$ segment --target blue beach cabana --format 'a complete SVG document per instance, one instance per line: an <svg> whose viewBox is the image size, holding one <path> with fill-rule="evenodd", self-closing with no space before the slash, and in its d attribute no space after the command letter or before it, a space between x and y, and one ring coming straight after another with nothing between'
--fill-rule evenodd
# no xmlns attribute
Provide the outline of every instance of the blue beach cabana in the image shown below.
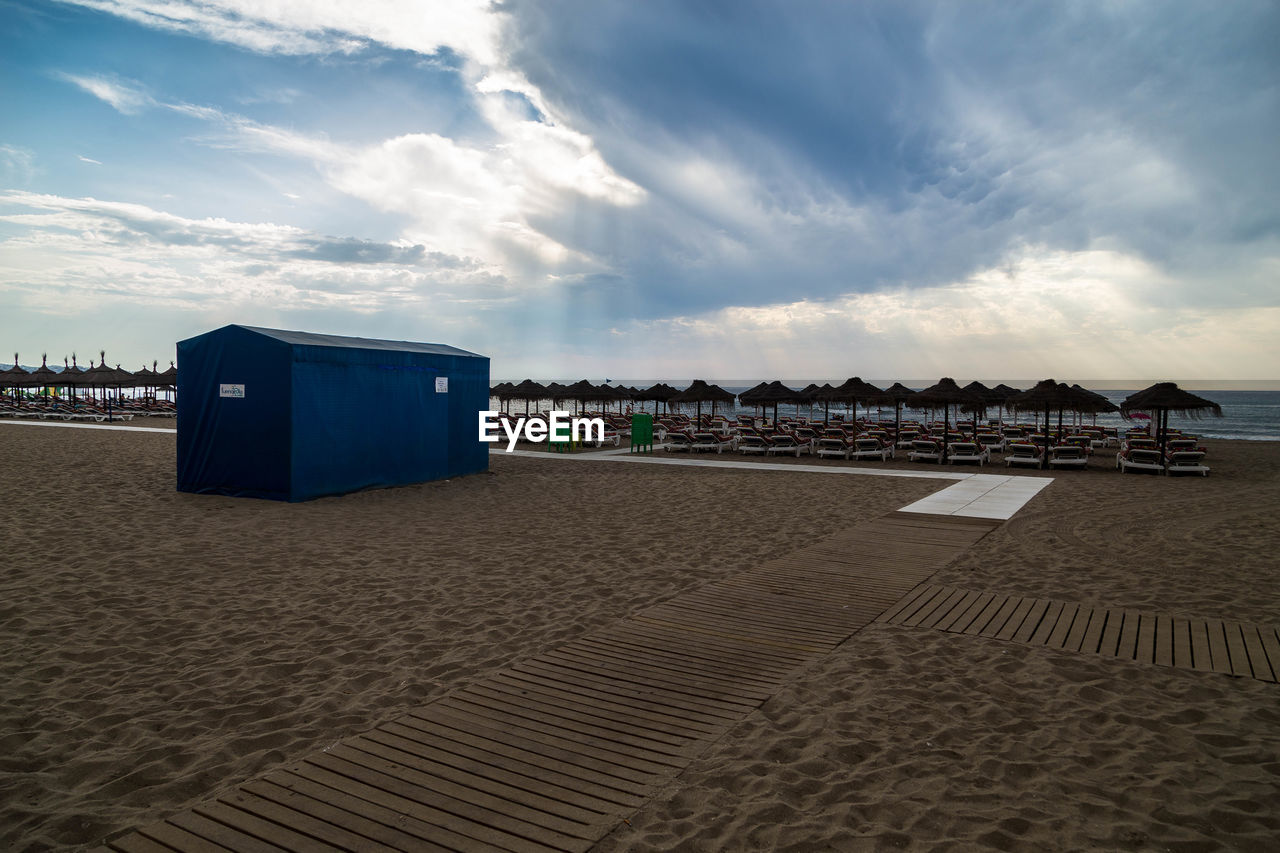
<svg viewBox="0 0 1280 853"><path fill-rule="evenodd" d="M488 408L490 359L446 345L378 340L230 325L178 343L177 487L180 491L298 501L364 489L408 484L485 471L488 466L488 445L478 440L477 413Z"/></svg>

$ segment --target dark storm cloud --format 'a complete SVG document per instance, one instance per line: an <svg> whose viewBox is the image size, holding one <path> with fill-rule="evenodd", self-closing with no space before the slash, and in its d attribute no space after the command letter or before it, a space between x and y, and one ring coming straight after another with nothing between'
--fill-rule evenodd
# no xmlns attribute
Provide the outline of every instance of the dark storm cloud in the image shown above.
<svg viewBox="0 0 1280 853"><path fill-rule="evenodd" d="M1134 253L1170 271L1205 271L1240 255L1272 251L1280 229L1280 178L1274 141L1280 137L1280 7L1264 3L1202 4L593 3L511 6L513 60L569 124L589 134L612 167L650 192L640 208L612 210L583 201L570 217L538 224L557 239L610 260L635 288L635 298L620 303L644 316L872 290L889 285L923 286L960 280L1024 243L1073 251L1099 245ZM678 168L696 155L742 178L736 206L712 203Z"/></svg>

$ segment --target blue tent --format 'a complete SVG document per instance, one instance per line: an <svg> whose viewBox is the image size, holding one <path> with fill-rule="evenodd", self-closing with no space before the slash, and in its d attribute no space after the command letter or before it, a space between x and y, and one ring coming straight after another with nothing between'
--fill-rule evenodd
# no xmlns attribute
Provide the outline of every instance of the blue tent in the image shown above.
<svg viewBox="0 0 1280 853"><path fill-rule="evenodd" d="M376 340L231 325L177 343L178 381L177 489L181 491L299 501L363 489L407 484L479 472L488 469L488 445L479 441L477 413L488 408L490 359L446 345Z"/></svg>

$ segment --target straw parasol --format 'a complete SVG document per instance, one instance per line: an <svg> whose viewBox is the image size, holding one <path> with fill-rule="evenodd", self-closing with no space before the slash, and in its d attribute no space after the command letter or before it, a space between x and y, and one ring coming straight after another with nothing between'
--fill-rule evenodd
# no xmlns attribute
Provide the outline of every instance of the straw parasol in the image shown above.
<svg viewBox="0 0 1280 853"><path fill-rule="evenodd" d="M941 462L946 462L947 450L947 442L946 437L949 430L949 406L953 404L967 404L972 405L976 399L974 395L960 387L952 378L944 377L935 384L915 393L911 399L915 403L928 407L941 404L944 412L944 420L942 458Z"/></svg>
<svg viewBox="0 0 1280 853"><path fill-rule="evenodd" d="M1092 403L1085 396L1073 390L1064 383L1059 383L1052 379L1044 379L1026 391L1022 392L1007 399L1004 404L1012 411L1044 411L1045 421L1044 429L1045 437L1045 446L1041 461L1041 469L1047 469L1050 415L1052 409L1057 408L1061 420L1061 412L1065 409L1075 409L1079 406L1087 406Z"/></svg>
<svg viewBox="0 0 1280 853"><path fill-rule="evenodd" d="M546 390L544 386L530 379L526 379L519 383L509 390L512 399L521 399L525 401L526 405L525 415L528 416L530 402L534 400L540 400L546 398Z"/></svg>
<svg viewBox="0 0 1280 853"><path fill-rule="evenodd" d="M888 388L881 392L879 396L874 399L878 402L892 402L895 406L895 439L900 431L900 419L902 404L915 396L916 392L900 382L896 382Z"/></svg>
<svg viewBox="0 0 1280 853"><path fill-rule="evenodd" d="M664 383L659 382L647 389L640 391L635 395L635 399L640 402L649 401L655 402L655 416L657 413L657 403L661 402L665 404L669 399L680 391Z"/></svg>
<svg viewBox="0 0 1280 853"><path fill-rule="evenodd" d="M764 387L752 393L749 399L752 405L758 404L766 407L772 403L774 410L774 417L773 422L776 428L778 419L777 408L780 403L794 403L803 401L799 391L786 386L776 379Z"/></svg>
<svg viewBox="0 0 1280 853"><path fill-rule="evenodd" d="M1221 405L1181 389L1174 382L1160 382L1127 397L1119 406L1122 417L1131 418L1135 412L1151 413L1156 421L1158 442L1162 453L1166 445L1169 413L1173 412L1183 417L1198 418L1204 413L1222 418Z"/></svg>
<svg viewBox="0 0 1280 853"><path fill-rule="evenodd" d="M0 387L9 387L14 389L15 397L15 403L17 399L17 388L22 387L25 379L29 376L29 372L23 368L18 363L18 353L14 353L14 365L6 370L0 372Z"/></svg>
<svg viewBox="0 0 1280 853"><path fill-rule="evenodd" d="M733 394L714 384L710 384L701 379L693 381L690 386L674 395L668 401L672 403L696 403L697 420L695 420L695 428L700 426L701 405L704 401L712 403L713 411L716 403L732 404L735 398Z"/></svg>
<svg viewBox="0 0 1280 853"><path fill-rule="evenodd" d="M855 419L858 401L869 402L879 398L884 394L883 390L865 381L855 375L830 391L827 398L830 402L842 402L847 403L851 406Z"/></svg>

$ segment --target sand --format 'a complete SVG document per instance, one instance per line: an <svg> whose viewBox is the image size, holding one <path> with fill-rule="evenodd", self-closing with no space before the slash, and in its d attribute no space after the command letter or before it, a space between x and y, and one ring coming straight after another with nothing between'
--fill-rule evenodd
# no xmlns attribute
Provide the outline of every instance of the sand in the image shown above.
<svg viewBox="0 0 1280 853"><path fill-rule="evenodd" d="M177 494L173 489L173 436L0 425L0 512L4 516L0 611L0 849L72 849L180 809L493 671L680 592L799 547L857 519L896 509L946 485L946 481L682 468L493 457L491 474L296 504ZM1278 688L1261 682L1104 660L922 630L876 625L861 632L748 717L599 847L603 850L857 849L858 845L1086 849L1270 849L1279 832ZM1280 623L1274 554L1280 537L1280 444L1211 442L1209 479L1121 476L1107 469L1061 473L1031 506L937 576L935 582L1198 615Z"/></svg>

